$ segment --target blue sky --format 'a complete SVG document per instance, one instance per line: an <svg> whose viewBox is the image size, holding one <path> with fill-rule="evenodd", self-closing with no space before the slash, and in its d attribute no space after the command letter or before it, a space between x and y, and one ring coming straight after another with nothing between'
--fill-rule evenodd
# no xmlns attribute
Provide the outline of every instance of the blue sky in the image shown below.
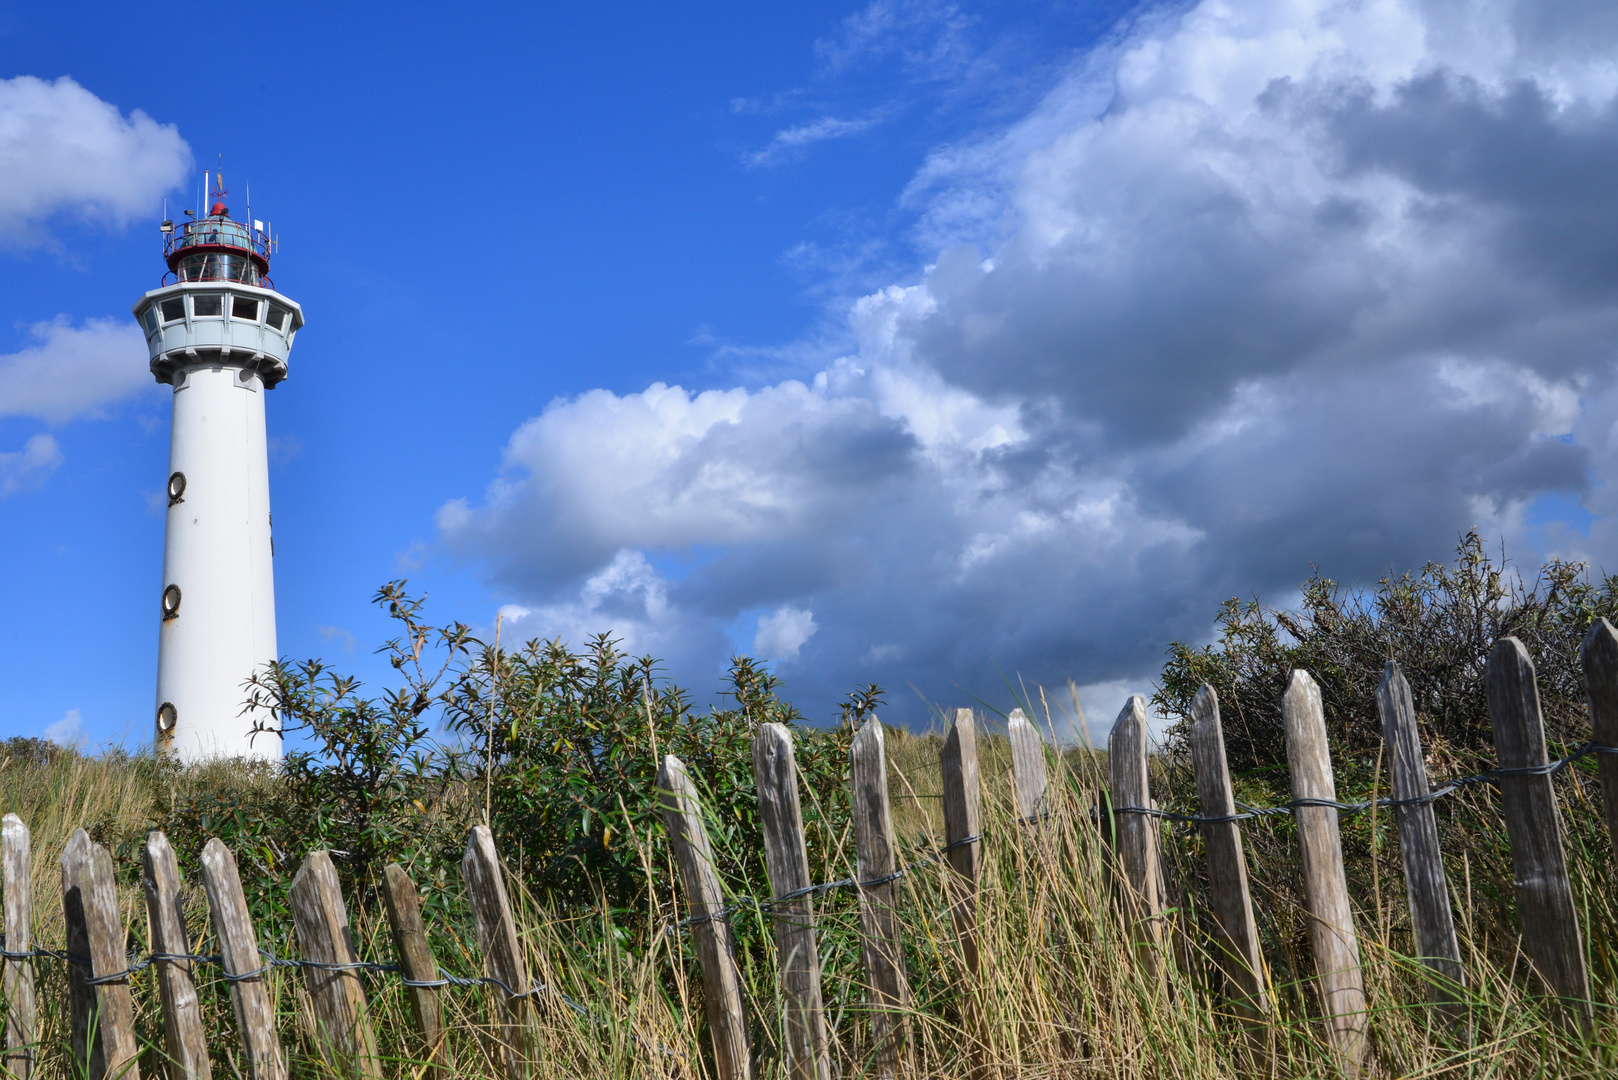
<svg viewBox="0 0 1618 1080"><path fill-rule="evenodd" d="M128 306L162 274L157 219L195 202L199 171L221 162L233 204L273 220L283 244L272 273L309 319L269 407L280 649L383 677L370 652L386 629L366 601L379 583L402 575L430 595L429 616L487 627L503 606L520 637L613 630L705 696L733 648L766 654L813 717L859 681L890 686L897 719L922 720L918 700L1007 699L1004 675L1079 685L1098 715L1148 683L1170 640L1205 634L1219 598L1256 592L1280 600L1314 565L1349 582L1445 555L1469 525L1503 538L1526 564L1552 552L1609 563L1618 237L1615 21L1603 5L1528 3L951 4L883 0L835 5L303 6L57 6L0 13L0 281L0 736L76 729L93 741L144 738L152 709L168 424L167 390L150 383Z"/></svg>

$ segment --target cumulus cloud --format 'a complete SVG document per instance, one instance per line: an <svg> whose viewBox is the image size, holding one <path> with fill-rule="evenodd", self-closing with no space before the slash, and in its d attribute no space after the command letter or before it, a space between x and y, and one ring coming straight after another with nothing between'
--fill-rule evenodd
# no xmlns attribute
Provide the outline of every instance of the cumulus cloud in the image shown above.
<svg viewBox="0 0 1618 1080"><path fill-rule="evenodd" d="M94 414L146 386L154 385L145 361L147 354L144 339L132 320L91 319L76 327L64 316L52 321L35 324L31 329L33 344L12 354L0 354L0 416L32 417L55 424Z"/></svg>
<svg viewBox="0 0 1618 1080"><path fill-rule="evenodd" d="M768 661L796 661L801 649L818 628L811 611L789 605L784 605L772 612L759 617L752 645L752 656Z"/></svg>
<svg viewBox="0 0 1618 1080"><path fill-rule="evenodd" d="M61 718L46 726L42 734L46 740L64 748L76 748L83 740L82 726L83 721L79 708L68 709Z"/></svg>
<svg viewBox="0 0 1618 1080"><path fill-rule="evenodd" d="M47 478L62 463L63 457L57 440L49 434L36 434L27 440L20 450L0 453L0 498L42 485Z"/></svg>
<svg viewBox="0 0 1618 1080"><path fill-rule="evenodd" d="M35 243L43 238L43 224L63 213L87 220L102 219L120 226L136 215L155 213L161 196L182 183L191 162L191 151L173 124L160 124L138 109L126 115L67 77L51 81L22 76L0 81L0 239Z"/></svg>
<svg viewBox="0 0 1618 1080"><path fill-rule="evenodd" d="M1551 492L1599 515L1586 536L1564 529L1557 551L1615 562L1618 469L1618 65L1618 23L1606 5L1395 0L1208 3L1156 12L1077 62L1030 115L960 145L937 148L905 193L928 264L914 279L868 294L847 311L852 348L818 375L766 386L695 392L659 384L640 394L591 393L553 404L512 436L502 472L481 499L450 502L439 514L441 538L533 608L535 624L676 644L696 681L715 668L744 612L813 612L814 634L797 643L790 691L821 711L852 683L872 679L943 701L999 693L1016 674L1054 686L1074 678L1097 705L1145 688L1171 639L1206 635L1217 601L1231 595L1282 595L1314 566L1350 582L1445 554L1459 531L1477 524L1533 556L1532 510ZM786 643L760 621L753 648Z"/></svg>

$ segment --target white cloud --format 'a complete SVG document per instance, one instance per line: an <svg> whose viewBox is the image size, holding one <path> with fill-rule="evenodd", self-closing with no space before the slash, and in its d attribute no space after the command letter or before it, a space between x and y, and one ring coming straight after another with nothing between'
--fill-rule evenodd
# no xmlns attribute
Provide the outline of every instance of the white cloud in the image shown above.
<svg viewBox="0 0 1618 1080"><path fill-rule="evenodd" d="M850 120L827 117L779 130L765 148L747 155L746 162L754 166L765 166L775 164L794 151L799 151L813 144L846 137L866 131L880 121L880 115Z"/></svg>
<svg viewBox="0 0 1618 1080"><path fill-rule="evenodd" d="M1282 596L1314 566L1349 582L1445 555L1459 531L1478 523L1527 544L1529 509L1546 491L1581 497L1603 519L1566 547L1618 566L1618 64L1618 22L1607 5L1394 0L1212 0L1148 16L1074 65L1041 105L1008 125L934 152L905 193L928 263L908 282L870 291L847 311L855 348L806 379L698 392L657 384L638 395L595 391L554 403L512 435L502 472L480 500L454 500L438 515L442 538L560 631L614 628L650 651L666 644L674 673L698 684L723 661L726 628L748 611L813 613L814 633L789 647L760 623L754 649L797 653L789 694L823 710L854 682L912 683L934 702L998 694L1011 673L1055 687L1072 678L1102 731L1174 639L1203 640L1219 600L1232 595ZM895 6L876 4L846 29L848 63L893 35Z"/></svg>
<svg viewBox="0 0 1618 1080"><path fill-rule="evenodd" d="M74 708L66 711L63 717L46 726L42 734L44 739L64 748L76 748L83 740L82 728L83 723L79 708Z"/></svg>
<svg viewBox="0 0 1618 1080"><path fill-rule="evenodd" d="M33 344L11 354L0 354L0 416L33 417L56 425L97 412L155 383L148 369L146 344L133 320L91 319L76 327L65 316L32 326Z"/></svg>
<svg viewBox="0 0 1618 1080"><path fill-rule="evenodd" d="M138 109L126 116L66 76L50 82L26 75L0 81L0 239L26 243L41 242L47 221L59 214L121 226L137 215L157 215L161 196L183 183L191 162L191 152L174 125L159 124Z"/></svg>
<svg viewBox="0 0 1618 1080"><path fill-rule="evenodd" d="M20 451L0 452L0 498L42 485L46 479L64 460L56 439L48 434L36 434L28 439Z"/></svg>
<svg viewBox="0 0 1618 1080"><path fill-rule="evenodd" d="M770 661L796 661L801 648L814 634L818 628L811 610L784 605L772 612L759 617L752 648L754 657Z"/></svg>

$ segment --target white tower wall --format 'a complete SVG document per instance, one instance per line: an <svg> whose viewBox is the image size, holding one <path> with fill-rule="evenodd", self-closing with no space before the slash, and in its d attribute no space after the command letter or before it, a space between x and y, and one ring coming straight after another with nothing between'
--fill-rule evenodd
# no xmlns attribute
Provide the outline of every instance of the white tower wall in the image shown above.
<svg viewBox="0 0 1618 1080"><path fill-rule="evenodd" d="M265 394L285 377L292 340L304 322L300 306L271 289L236 281L183 281L145 294L132 310L146 333L154 377L174 387L163 575L160 594L159 666L154 714L154 744L187 762L216 757L281 758L280 738L270 733L252 735L253 724L270 716L244 713L248 679L277 657L265 404Z"/></svg>
<svg viewBox="0 0 1618 1080"><path fill-rule="evenodd" d="M271 735L250 736L255 718L242 712L247 678L277 658L264 385L254 371L222 365L187 369L175 374L170 472L185 476L184 492L167 510L163 584L181 589L178 611L161 621L157 702L173 704L177 718L168 746L183 760L222 756L280 757L280 740Z"/></svg>

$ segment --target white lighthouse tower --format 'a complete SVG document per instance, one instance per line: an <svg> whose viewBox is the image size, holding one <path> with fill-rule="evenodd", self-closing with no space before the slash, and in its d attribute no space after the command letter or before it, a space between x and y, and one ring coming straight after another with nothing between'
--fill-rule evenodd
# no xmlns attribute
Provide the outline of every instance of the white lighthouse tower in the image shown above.
<svg viewBox="0 0 1618 1080"><path fill-rule="evenodd" d="M272 243L261 222L232 220L221 181L208 208L211 183L204 179L205 217L163 226L168 269L163 286L144 294L132 309L149 343L150 369L157 381L174 387L160 618L159 660L154 724L156 746L186 761L223 756L280 759L280 738L270 734L251 735L253 719L243 714L246 679L277 657L264 395L286 376L290 345L304 321L300 306L275 290L268 274Z"/></svg>

